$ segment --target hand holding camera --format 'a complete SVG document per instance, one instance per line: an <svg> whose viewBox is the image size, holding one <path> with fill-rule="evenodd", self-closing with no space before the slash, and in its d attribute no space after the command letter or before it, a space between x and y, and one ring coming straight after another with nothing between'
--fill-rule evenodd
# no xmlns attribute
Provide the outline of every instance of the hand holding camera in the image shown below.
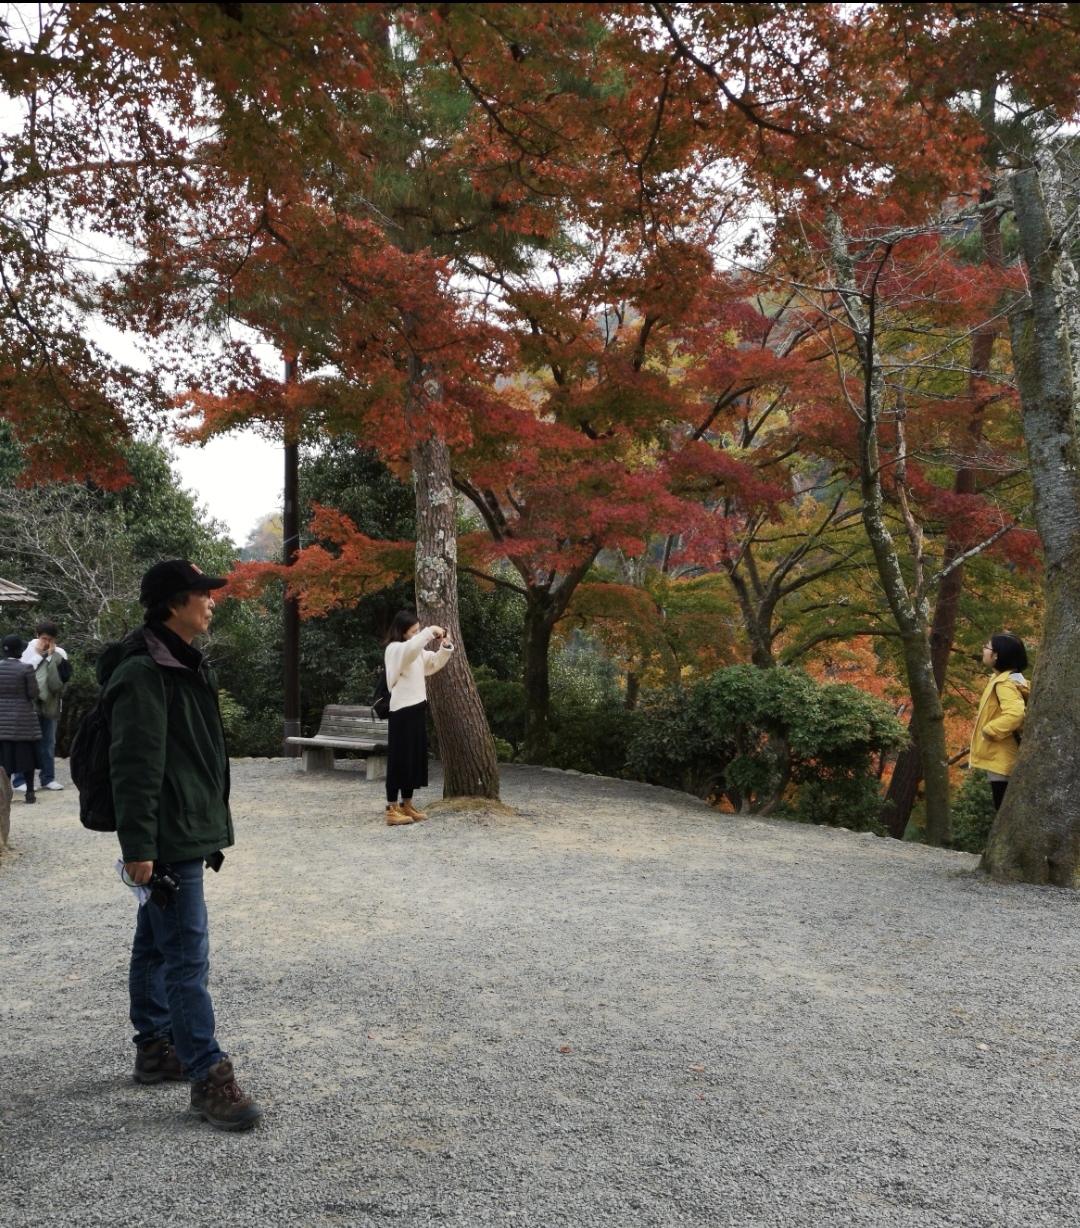
<svg viewBox="0 0 1080 1228"><path fill-rule="evenodd" d="M448 630L438 625L433 624L428 628L433 634L433 640L432 644L433 650L437 651L441 648L447 648L452 649L453 645L448 636Z"/></svg>
<svg viewBox="0 0 1080 1228"><path fill-rule="evenodd" d="M123 880L128 886L145 888L149 895L149 900L158 907L164 909L169 908L179 889L180 881L170 865L157 866L154 862L142 861L124 863L123 868ZM139 900L146 899L142 895Z"/></svg>

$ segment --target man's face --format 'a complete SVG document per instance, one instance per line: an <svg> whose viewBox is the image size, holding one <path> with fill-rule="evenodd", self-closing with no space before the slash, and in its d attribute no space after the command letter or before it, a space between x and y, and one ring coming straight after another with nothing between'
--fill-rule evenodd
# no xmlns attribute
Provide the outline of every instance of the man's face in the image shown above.
<svg viewBox="0 0 1080 1228"><path fill-rule="evenodd" d="M206 633L212 620L215 604L209 592L200 590L191 593L185 605L175 608L166 624L188 643L196 637Z"/></svg>
<svg viewBox="0 0 1080 1228"><path fill-rule="evenodd" d="M50 635L43 634L38 636L37 641L37 651L43 656L49 656L54 652L56 645L55 639Z"/></svg>

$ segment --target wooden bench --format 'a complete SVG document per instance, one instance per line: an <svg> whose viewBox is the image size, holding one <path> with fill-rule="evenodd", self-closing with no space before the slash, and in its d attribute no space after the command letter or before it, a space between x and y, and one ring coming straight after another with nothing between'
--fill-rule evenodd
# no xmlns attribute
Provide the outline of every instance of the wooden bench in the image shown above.
<svg viewBox="0 0 1080 1228"><path fill-rule="evenodd" d="M305 772L331 771L335 769L335 749L366 751L366 780L385 779L388 730L388 722L377 718L370 707L337 705L328 705L324 708L318 733L313 737L288 737L288 743L302 747L302 767Z"/></svg>

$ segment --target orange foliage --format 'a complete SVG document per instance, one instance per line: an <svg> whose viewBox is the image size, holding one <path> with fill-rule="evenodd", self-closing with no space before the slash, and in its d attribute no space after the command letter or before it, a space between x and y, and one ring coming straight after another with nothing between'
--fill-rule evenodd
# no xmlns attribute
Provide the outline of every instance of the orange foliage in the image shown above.
<svg viewBox="0 0 1080 1228"><path fill-rule="evenodd" d="M259 596L275 581L283 581L289 594L299 599L301 617L324 616L331 608L353 605L366 594L388 586L403 576L411 574L414 545L410 542L391 542L374 540L359 532L351 520L341 512L315 505L310 530L312 534L327 541L337 550L336 555L319 544L310 545L300 552L292 566L260 562L238 563L230 574L228 586L222 592L222 596L244 599Z"/></svg>

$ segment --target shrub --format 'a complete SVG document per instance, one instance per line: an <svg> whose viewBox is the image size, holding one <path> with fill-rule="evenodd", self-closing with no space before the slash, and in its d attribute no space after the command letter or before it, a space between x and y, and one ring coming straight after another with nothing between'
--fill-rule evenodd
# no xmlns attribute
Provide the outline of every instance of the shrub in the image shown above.
<svg viewBox="0 0 1080 1228"><path fill-rule="evenodd" d="M514 749L511 744L498 737L494 737L497 758L498 762L503 763L513 762L514 758Z"/></svg>
<svg viewBox="0 0 1080 1228"><path fill-rule="evenodd" d="M986 773L979 769L972 769L967 773L954 801L952 811L953 847L968 852L980 854L984 851L988 834L996 816Z"/></svg>
<svg viewBox="0 0 1080 1228"><path fill-rule="evenodd" d="M879 820L883 799L879 782L874 776L864 771L851 771L843 774L835 773L822 778L806 780L798 789L797 800L791 815L795 821L819 825L840 826L859 831L871 831L883 836L887 832Z"/></svg>
<svg viewBox="0 0 1080 1228"><path fill-rule="evenodd" d="M624 774L629 745L637 727L638 713L626 710L614 677L614 669L607 670L590 659L578 667L556 656L552 662L549 720L551 737L547 762L556 767L612 776ZM476 684L502 761L517 760L524 737L525 691L522 681L499 679L490 667L480 666L474 669Z"/></svg>
<svg viewBox="0 0 1080 1228"><path fill-rule="evenodd" d="M629 746L637 728L639 713L625 709L621 703L603 700L595 704L585 703L563 696L552 706L550 755L549 760L552 766L608 776L624 776Z"/></svg>
<svg viewBox="0 0 1080 1228"><path fill-rule="evenodd" d="M521 680L501 680L490 666L480 665L473 668L473 674L491 731L497 743L501 742L511 747L511 759L519 753L524 736L525 690Z"/></svg>
<svg viewBox="0 0 1080 1228"><path fill-rule="evenodd" d="M794 792L793 816L804 821L876 829L881 792L870 768L873 754L898 749L906 743L906 731L887 705L849 684L823 685L797 669L760 670L747 664L722 669L686 688L667 692L647 708L629 748L629 770L640 778L713 798L725 794L737 810L771 813L789 793Z"/></svg>
<svg viewBox="0 0 1080 1228"><path fill-rule="evenodd" d="M227 744L233 745L243 733L247 715L245 710L227 690L220 688L218 696L218 704Z"/></svg>
<svg viewBox="0 0 1080 1228"><path fill-rule="evenodd" d="M242 709L243 717L233 722L231 730L227 725L227 748L231 757L277 757L284 753L283 717L279 709L261 709L253 713L248 713Z"/></svg>

